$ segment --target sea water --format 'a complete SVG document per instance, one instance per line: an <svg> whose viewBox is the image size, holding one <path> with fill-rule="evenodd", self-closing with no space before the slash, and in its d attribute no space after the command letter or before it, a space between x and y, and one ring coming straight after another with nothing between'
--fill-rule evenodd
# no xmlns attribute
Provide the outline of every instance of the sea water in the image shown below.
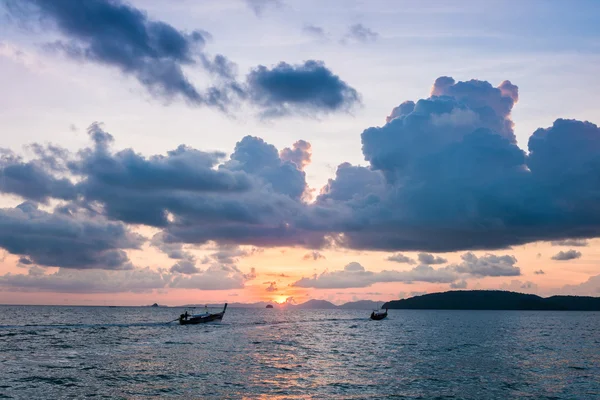
<svg viewBox="0 0 600 400"><path fill-rule="evenodd" d="M435 398L456 399L600 399L600 312L452 311L390 310L388 320L369 321L370 310L293 310L228 308L222 324L185 326L164 323L178 317L182 308L119 307L0 306L0 398L32 399L101 398L162 398L166 397L219 399L264 398L289 399L302 398L379 399L390 398L423 399Z"/></svg>

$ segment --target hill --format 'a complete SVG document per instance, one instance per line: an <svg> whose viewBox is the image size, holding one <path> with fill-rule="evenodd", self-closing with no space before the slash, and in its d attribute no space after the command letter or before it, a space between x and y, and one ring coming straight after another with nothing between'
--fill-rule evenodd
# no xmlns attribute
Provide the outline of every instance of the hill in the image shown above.
<svg viewBox="0 0 600 400"><path fill-rule="evenodd" d="M317 300L313 299L301 304L287 306L290 308L301 309L332 309L339 308L334 304L325 300Z"/></svg>
<svg viewBox="0 0 600 400"><path fill-rule="evenodd" d="M473 290L471 291L452 291L428 294L400 300L396 300L385 303L381 308L398 309L409 309L470 310L546 310L569 311L600 311L600 297L556 296L545 298L535 295L504 291L482 290Z"/></svg>

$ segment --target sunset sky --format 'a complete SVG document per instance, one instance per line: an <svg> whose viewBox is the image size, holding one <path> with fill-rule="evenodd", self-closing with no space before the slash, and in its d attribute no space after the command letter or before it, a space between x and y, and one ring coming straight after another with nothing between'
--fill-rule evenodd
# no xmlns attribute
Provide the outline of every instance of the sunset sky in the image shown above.
<svg viewBox="0 0 600 400"><path fill-rule="evenodd" d="M542 295L569 294L600 296L600 127L600 9L595 1L442 1L150 0L0 1L0 304L178 305L192 303L328 300L338 304L358 299L387 300L452 289L501 289Z"/></svg>

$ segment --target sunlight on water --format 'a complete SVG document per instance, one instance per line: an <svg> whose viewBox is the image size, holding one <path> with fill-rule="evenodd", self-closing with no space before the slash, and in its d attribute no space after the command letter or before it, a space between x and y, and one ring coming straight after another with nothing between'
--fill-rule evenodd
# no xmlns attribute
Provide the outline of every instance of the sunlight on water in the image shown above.
<svg viewBox="0 0 600 400"><path fill-rule="evenodd" d="M92 395L123 398L152 397L279 399L298 398L380 398L394 395L405 398L428 398L438 396L449 398L594 398L600 395L600 313L554 312L490 312L391 310L387 321L369 321L369 310L326 310L228 309L222 324L186 326L165 323L180 314L179 308L28 307L0 306L0 398L60 398Z"/></svg>

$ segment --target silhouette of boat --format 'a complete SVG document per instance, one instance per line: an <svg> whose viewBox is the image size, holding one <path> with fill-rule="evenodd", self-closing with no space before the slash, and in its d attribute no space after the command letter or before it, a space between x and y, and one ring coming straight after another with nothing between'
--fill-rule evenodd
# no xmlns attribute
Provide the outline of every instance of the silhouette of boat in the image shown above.
<svg viewBox="0 0 600 400"><path fill-rule="evenodd" d="M179 320L180 325L197 324L211 322L220 322L224 315L227 307L227 303L225 303L223 311L216 313L210 313L206 312L202 314L190 314L186 311L185 313L180 315Z"/></svg>
<svg viewBox="0 0 600 400"><path fill-rule="evenodd" d="M381 320L387 317L388 313L388 311L386 308L385 312L379 310L375 310L371 313L370 318L370 319L375 320Z"/></svg>

